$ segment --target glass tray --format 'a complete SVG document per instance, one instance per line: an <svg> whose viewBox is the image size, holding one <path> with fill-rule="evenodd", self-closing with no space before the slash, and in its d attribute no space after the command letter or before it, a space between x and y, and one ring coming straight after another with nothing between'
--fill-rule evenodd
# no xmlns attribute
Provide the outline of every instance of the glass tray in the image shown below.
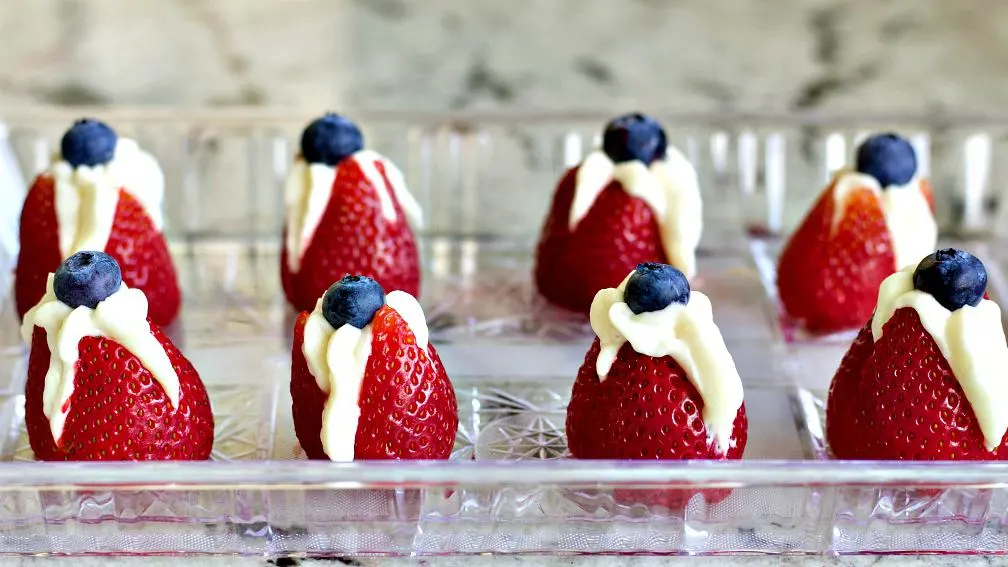
<svg viewBox="0 0 1008 567"><path fill-rule="evenodd" d="M850 335L810 338L783 322L773 291L775 257L783 239L858 138L871 129L894 128L911 135L935 184L943 239L978 253L989 266L992 298L1008 301L1001 240L1003 175L997 157L1008 148L1008 121L993 119L931 117L663 116L670 138L696 162L706 203L698 288L706 292L745 383L750 429L745 459L735 462L580 462L568 458L563 430L569 388L593 335L584 320L545 305L531 287L529 254L561 168L577 162L607 117L548 115L357 116L372 146L398 161L429 217L421 238L425 274L422 298L434 339L458 394L461 426L450 462L336 463L304 461L293 435L288 388L292 314L279 293L280 189L299 129L311 116L248 110L207 113L116 110L93 111L158 154L167 176L166 227L185 292L184 315L169 331L208 385L217 423L213 463L49 464L32 462L23 431L23 389L26 355L9 298L0 305L0 554L223 554L320 556L358 554L397 555L503 553L814 554L908 552L1001 553L1008 549L1008 464L849 463L828 460L822 435L824 392ZM44 165L61 130L82 112L29 111L8 116L10 150L28 175Z"/></svg>

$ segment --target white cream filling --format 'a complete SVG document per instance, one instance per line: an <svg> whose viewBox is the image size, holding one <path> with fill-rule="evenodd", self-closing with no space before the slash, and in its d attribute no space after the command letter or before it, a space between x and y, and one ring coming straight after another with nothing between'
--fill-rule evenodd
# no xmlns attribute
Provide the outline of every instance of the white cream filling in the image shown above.
<svg viewBox="0 0 1008 567"><path fill-rule="evenodd" d="M164 348L152 332L147 320L148 304L146 297L140 290L128 288L125 284L93 309L83 306L72 309L56 298L53 288L54 275L50 274L47 283L46 293L42 300L25 315L21 330L23 338L30 346L34 329L37 325L45 331L50 354L50 363L46 374L43 395L43 411L49 420L54 440L58 442L62 434L65 421L70 409L69 402L74 390L74 380L81 339L88 336L105 337L120 344L138 358L143 365L163 388L172 405L178 407L180 388L179 379Z"/></svg>
<svg viewBox="0 0 1008 567"><path fill-rule="evenodd" d="M370 323L361 330L347 324L335 330L322 314L322 299L318 300L315 308L306 321L302 351L306 359L308 368L320 389L327 397L323 412L321 436L323 448L332 461L344 462L353 460L356 435L360 416L359 398L366 368L371 353L372 331ZM416 299L403 291L394 291L386 295L386 305L399 313L413 333L417 344L426 353L429 336L423 311Z"/></svg>
<svg viewBox="0 0 1008 567"><path fill-rule="evenodd" d="M601 150L592 151L580 165L576 174L575 191L569 215L569 226L572 231L591 208L599 195L612 180L618 181L629 195L643 200L651 209L657 222L664 251L669 262L691 279L697 273L695 253L702 231L702 204L696 172L692 165L676 148L669 146L666 159L654 161L649 168L639 159L616 164Z"/></svg>
<svg viewBox="0 0 1008 567"><path fill-rule="evenodd" d="M112 161L102 165L73 167L58 155L44 174L54 179L54 199L59 231L59 245L61 254L64 259L81 250L104 250L111 233L120 189L126 190L141 204L157 229L161 230L163 224L162 203L164 196L164 176L155 158L142 150L134 140L119 137Z"/></svg>
<svg viewBox="0 0 1008 567"><path fill-rule="evenodd" d="M629 276L618 287L600 290L593 301L590 313L591 325L600 340L601 348L595 368L601 381L605 380L623 344L629 342L634 350L643 355L655 357L671 356L677 361L704 401L703 418L709 433L714 436L720 452L725 453L729 449L737 413L743 402L743 389L741 379L719 329L713 320L711 302L702 292L692 291L687 305L674 303L659 311L634 314L625 302L623 295Z"/></svg>
<svg viewBox="0 0 1008 567"><path fill-rule="evenodd" d="M301 157L296 160L285 182L285 198L287 229L286 243L288 267L292 273L299 271L302 258L327 207L340 166L351 161L355 163L369 183L375 190L379 200L383 217L389 222L397 222L396 200L399 204L412 228L421 228L423 224L423 211L407 187L403 174L391 160L371 150L361 150L348 157L335 167L324 164L307 164ZM384 178L376 165L382 163L385 173Z"/></svg>
<svg viewBox="0 0 1008 567"><path fill-rule="evenodd" d="M873 338L877 342L883 335L884 326L899 308L910 307L916 311L924 328L933 339L947 361L975 415L984 436L986 450L993 451L999 446L1008 428L1008 383L1005 373L1008 368L1008 349L999 306L992 301L984 299L975 307L967 305L951 312L940 304L932 295L914 289L913 282L914 265L897 272L886 279L880 287L877 308L872 321Z"/></svg>
<svg viewBox="0 0 1008 567"><path fill-rule="evenodd" d="M937 225L929 205L921 188L921 180L916 176L905 186L890 186L884 190L874 177L853 171L842 171L837 174L833 191L834 207L831 229L836 230L845 213L846 206L850 192L859 188L868 188L880 198L885 220L892 244L896 271L911 264L915 266L920 259L934 251L937 244Z"/></svg>
<svg viewBox="0 0 1008 567"><path fill-rule="evenodd" d="M326 208L336 176L336 168L322 163L309 164L302 159L296 159L285 182L285 200L287 220L286 242L288 267L291 272L297 272L300 268L301 259Z"/></svg>

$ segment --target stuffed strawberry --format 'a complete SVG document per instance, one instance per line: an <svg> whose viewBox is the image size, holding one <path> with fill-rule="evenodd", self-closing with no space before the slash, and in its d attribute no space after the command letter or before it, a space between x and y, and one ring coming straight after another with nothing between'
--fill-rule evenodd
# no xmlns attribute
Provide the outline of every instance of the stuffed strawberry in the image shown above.
<svg viewBox="0 0 1008 567"><path fill-rule="evenodd" d="M591 324L597 335L578 374L567 411L566 431L572 456L585 459L656 459L660 460L741 458L747 439L747 420L740 377L713 318L709 299L701 292L691 291L685 275L669 265L649 263L639 265L618 287L599 290L591 308Z"/></svg>
<svg viewBox="0 0 1008 567"><path fill-rule="evenodd" d="M452 449L458 425L457 404L454 391L434 346L428 343L428 331L422 309L413 297L402 291L385 292L375 280L362 276L346 276L328 289L310 313L302 313L295 325L292 358L291 389L295 430L302 447L309 458L342 461L370 459L447 459Z"/></svg>
<svg viewBox="0 0 1008 567"><path fill-rule="evenodd" d="M85 119L75 122L61 139L61 157L36 178L27 195L20 217L20 252L16 268L15 297L20 318L44 296L48 275L56 270L62 261L76 252L84 250L103 250L118 261L125 285L143 291L150 303L149 318L158 325L167 325L174 321L180 309L181 297L176 274L161 228L162 220L161 206L164 192L164 177L154 157L140 149L135 141L118 137L110 127L99 121Z"/></svg>
<svg viewBox="0 0 1008 567"><path fill-rule="evenodd" d="M200 460L209 458L213 442L214 422L206 390L191 364L148 317L148 302L142 291L125 286L118 263L108 254L86 250L70 256L48 277L45 296L25 315L21 334L31 345L25 402L25 417L29 441L37 459L50 461L65 460Z"/></svg>
<svg viewBox="0 0 1008 567"><path fill-rule="evenodd" d="M876 311L848 353L833 380L827 404L827 439L834 456L843 459L935 460L1008 460L1008 381L1004 380L1008 361L1008 350L999 307L984 296L988 276L982 263L972 255L953 248L932 253L918 264L893 274L881 284Z"/></svg>
<svg viewBox="0 0 1008 567"><path fill-rule="evenodd" d="M419 295L420 269L417 245L409 223L420 225L423 212L406 187L402 174L390 160L372 151L363 150L363 136L355 124L342 116L327 114L313 122L304 130L301 140L301 151L292 168L285 187L286 222L281 263L281 275L284 292L289 302L299 311L310 311L332 283L347 274L360 274L373 278L387 290L401 290L413 296Z"/></svg>
<svg viewBox="0 0 1008 567"><path fill-rule="evenodd" d="M587 313L598 290L615 286L638 264L647 262L670 263L692 278L696 271L695 251L702 229L702 208L696 173L691 164L675 149L667 146L665 132L656 121L640 114L629 114L615 119L606 126L601 150L590 153L580 165L566 172L560 180L538 244L535 265L535 281L540 292L548 301L567 309Z"/></svg>
<svg viewBox="0 0 1008 567"><path fill-rule="evenodd" d="M932 211L932 198L928 184L918 176L916 157L913 148L907 140L893 134L881 134L869 138L858 148L856 169L839 171L786 245L779 261L777 280L780 300L789 316L803 323L811 333L824 333L858 327L872 314L879 284L894 271L915 262L935 248L937 237L937 228Z"/></svg>

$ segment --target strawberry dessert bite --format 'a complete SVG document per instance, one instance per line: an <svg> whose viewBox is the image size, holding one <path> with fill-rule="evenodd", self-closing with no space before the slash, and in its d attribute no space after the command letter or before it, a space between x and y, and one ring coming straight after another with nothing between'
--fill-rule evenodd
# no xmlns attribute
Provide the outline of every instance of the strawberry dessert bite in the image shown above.
<svg viewBox="0 0 1008 567"><path fill-rule="evenodd" d="M161 209L164 192L164 176L155 158L140 149L135 141L119 137L107 124L91 119L82 119L73 124L61 139L61 152L50 167L37 176L28 192L20 217L20 252L16 266L15 293L17 311L21 318L45 295L47 278L65 259L82 250L104 251L118 261L125 285L142 291L150 303L149 316L154 323L165 326L173 322L179 313L181 297L175 269L161 231L163 220Z"/></svg>
<svg viewBox="0 0 1008 567"><path fill-rule="evenodd" d="M1008 349L999 306L985 297L987 271L977 258L961 250L947 249L928 254L916 267L910 266L888 277L880 286L876 310L844 358L832 382L827 403L826 437L834 457L845 459L916 460L1008 460L1008 411L1008 380L1004 379L1008 363Z"/></svg>
<svg viewBox="0 0 1008 567"><path fill-rule="evenodd" d="M422 309L413 296L398 290L386 294L376 281L368 277L354 275L345 277L331 286L317 302L312 313L303 312L295 323L291 378L292 410L297 438L309 458L337 461L373 459L447 459L452 449L458 425L457 403L454 390L434 346L428 343L428 330Z"/></svg>
<svg viewBox="0 0 1008 567"><path fill-rule="evenodd" d="M599 290L591 306L591 324L598 337L591 347L578 374L567 411L566 429L571 455L583 459L741 459L747 440L747 421L741 380L712 314L710 301L703 293L691 291L685 275L669 265L648 263L637 266L618 287Z"/></svg>
<svg viewBox="0 0 1008 567"><path fill-rule="evenodd" d="M281 277L285 296L297 311L310 311L332 283L347 274L361 274L374 279L386 289L403 291L415 297L419 295L420 269L418 248L410 225L419 226L422 222L422 210L405 185L403 174L390 160L372 150L364 150L363 135L357 126L347 118L333 114L327 114L308 125L302 135L300 152L293 165L285 186L286 219L281 262Z"/></svg>
<svg viewBox="0 0 1008 567"><path fill-rule="evenodd" d="M214 422L207 393L193 366L148 317L148 299L140 290L127 287L115 258L99 251L81 251L69 257L48 277L44 298L23 317L22 336L31 346L25 400L25 418L30 445L37 459L49 461L174 460L201 460L209 458L213 442Z"/></svg>
<svg viewBox="0 0 1008 567"><path fill-rule="evenodd" d="M597 290L616 286L637 264L647 262L670 263L691 279L697 271L695 253L702 231L702 207L696 172L687 159L674 148L667 145L665 132L655 120L640 114L629 114L615 119L606 126L601 149L590 153L581 164L567 171L560 180L538 244L535 265L535 280L539 291L547 300L566 309L588 313Z"/></svg>
<svg viewBox="0 0 1008 567"><path fill-rule="evenodd" d="M881 134L870 137L857 149L856 168L839 171L787 243L779 260L777 282L780 299L787 314L813 333L826 333L859 327L872 313L879 284L893 272L915 262L936 248L937 227L933 214L932 196L927 182L918 175L916 154L908 141L894 134Z"/></svg>

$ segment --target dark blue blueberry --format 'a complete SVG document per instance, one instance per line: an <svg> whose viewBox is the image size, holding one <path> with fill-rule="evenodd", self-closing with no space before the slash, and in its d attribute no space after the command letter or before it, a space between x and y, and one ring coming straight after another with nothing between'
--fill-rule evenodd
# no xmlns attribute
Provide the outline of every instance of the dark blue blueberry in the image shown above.
<svg viewBox="0 0 1008 567"><path fill-rule="evenodd" d="M375 314L385 304L385 293L382 287L373 279L363 276L347 275L328 289L323 298L322 310L325 318L336 330L345 324L361 329L370 324Z"/></svg>
<svg viewBox="0 0 1008 567"><path fill-rule="evenodd" d="M93 309L101 302L120 289L122 278L120 267L114 259L104 252L92 251L82 251L74 254L65 260L55 272L53 286L56 297L63 303L72 308L85 306Z"/></svg>
<svg viewBox="0 0 1008 567"><path fill-rule="evenodd" d="M74 167L102 165L109 162L113 159L117 142L117 135L114 130L102 122L93 119L85 118L75 122L61 139L61 153L63 158Z"/></svg>
<svg viewBox="0 0 1008 567"><path fill-rule="evenodd" d="M323 163L327 165L334 166L347 157L363 149L363 136L358 126L347 118L332 113L328 113L309 124L304 130L301 140L301 152L304 159L309 163Z"/></svg>
<svg viewBox="0 0 1008 567"><path fill-rule="evenodd" d="M906 185L915 176L917 169L917 161L915 152L911 144L905 139L895 134L887 133L871 136L858 147L856 158L856 165L857 171L874 177L883 188Z"/></svg>
<svg viewBox="0 0 1008 567"><path fill-rule="evenodd" d="M624 293L624 300L633 313L638 314L645 312L652 312L661 310L673 303L687 304L689 300L690 290L688 281L684 274L677 269L669 265L657 263L643 263L638 265L627 282Z"/></svg>
<svg viewBox="0 0 1008 567"><path fill-rule="evenodd" d="M981 261L973 255L957 249L951 249L939 250L924 258L915 269L913 279L915 289L932 295L943 306L951 312L965 305L976 306L982 299L987 287L987 272Z"/></svg>
<svg viewBox="0 0 1008 567"><path fill-rule="evenodd" d="M647 165L658 159L664 159L667 153L667 147L666 134L658 122L651 118L639 113L633 113L618 117L607 124L603 136L603 150L615 164L637 159Z"/></svg>

